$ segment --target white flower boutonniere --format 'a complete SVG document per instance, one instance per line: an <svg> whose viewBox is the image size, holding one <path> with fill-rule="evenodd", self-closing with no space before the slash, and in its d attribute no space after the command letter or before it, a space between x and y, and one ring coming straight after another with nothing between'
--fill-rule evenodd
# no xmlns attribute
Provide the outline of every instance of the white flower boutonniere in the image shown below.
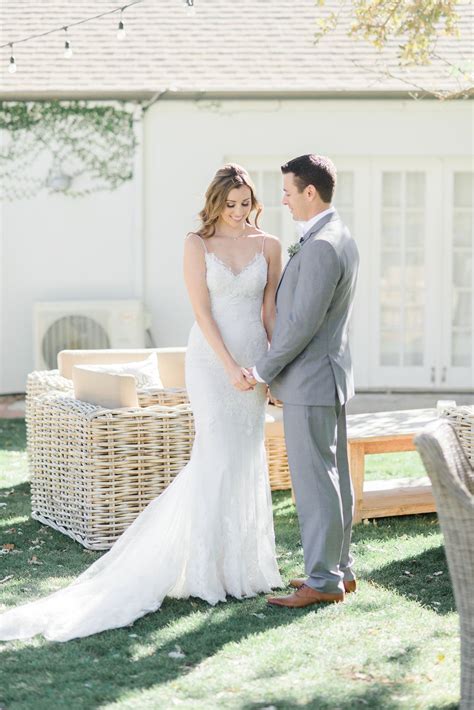
<svg viewBox="0 0 474 710"><path fill-rule="evenodd" d="M295 242L288 247L287 251L290 257L290 258L294 256L300 250L301 246L300 242Z"/></svg>

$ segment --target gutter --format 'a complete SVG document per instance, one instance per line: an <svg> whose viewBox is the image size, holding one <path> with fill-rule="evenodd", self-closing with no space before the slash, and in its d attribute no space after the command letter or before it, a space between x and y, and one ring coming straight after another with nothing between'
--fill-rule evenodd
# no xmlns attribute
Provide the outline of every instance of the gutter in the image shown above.
<svg viewBox="0 0 474 710"><path fill-rule="evenodd" d="M19 101L83 100L106 101L111 100L145 102L153 101L157 95L163 101L191 100L195 101L204 100L307 100L348 100L352 99L389 100L411 99L415 96L419 98L440 100L428 92L401 90L346 90L304 91L297 90L245 91L206 90L201 91L177 90L169 88L157 91L145 90L126 91L116 90L93 91L89 90L39 91L0 91L0 101ZM472 92L467 98L474 98Z"/></svg>

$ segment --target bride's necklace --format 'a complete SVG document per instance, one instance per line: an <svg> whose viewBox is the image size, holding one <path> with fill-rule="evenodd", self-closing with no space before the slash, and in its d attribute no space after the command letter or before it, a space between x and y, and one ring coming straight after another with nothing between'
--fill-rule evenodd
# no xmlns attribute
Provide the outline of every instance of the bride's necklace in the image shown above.
<svg viewBox="0 0 474 710"><path fill-rule="evenodd" d="M235 236L231 236L219 234L215 234L212 236L215 236L220 237L225 239L229 239L233 241L236 241L240 239L245 237L245 228L240 235Z"/></svg>

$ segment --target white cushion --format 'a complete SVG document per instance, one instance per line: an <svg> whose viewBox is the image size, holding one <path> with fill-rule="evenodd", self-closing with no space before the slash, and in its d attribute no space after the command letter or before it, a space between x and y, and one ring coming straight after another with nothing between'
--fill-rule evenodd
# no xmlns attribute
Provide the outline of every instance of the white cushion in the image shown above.
<svg viewBox="0 0 474 710"><path fill-rule="evenodd" d="M134 375L137 388L153 387L164 388L158 371L156 354L152 353L148 358L140 361L120 363L94 364L81 364L80 367L93 372L105 373L119 375Z"/></svg>
<svg viewBox="0 0 474 710"><path fill-rule="evenodd" d="M80 366L73 366L72 377L74 388L74 394L76 399L110 409L126 407L138 407L137 387L134 376L127 374L113 374L102 372L95 372Z"/></svg>

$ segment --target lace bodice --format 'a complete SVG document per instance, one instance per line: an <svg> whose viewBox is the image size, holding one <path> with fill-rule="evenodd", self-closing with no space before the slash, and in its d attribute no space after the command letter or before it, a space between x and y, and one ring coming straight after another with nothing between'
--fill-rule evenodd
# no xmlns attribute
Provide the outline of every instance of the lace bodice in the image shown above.
<svg viewBox="0 0 474 710"><path fill-rule="evenodd" d="M267 281L268 264L263 253L259 251L240 272L236 273L212 252L206 252L206 279L211 301L212 313L227 347L238 364L246 367L252 365L267 349L267 337L262 321L262 311L263 295ZM217 356L208 344L196 323L192 328L188 346L194 349L193 355L200 355L210 363L218 364Z"/></svg>
<svg viewBox="0 0 474 710"><path fill-rule="evenodd" d="M267 280L267 263L263 252L257 252L247 265L237 273L233 272L230 267L226 264L213 252L206 252L205 256L207 269L206 278L211 300L212 306L218 308L221 304L227 304L251 300L258 306L262 305L263 295Z"/></svg>

